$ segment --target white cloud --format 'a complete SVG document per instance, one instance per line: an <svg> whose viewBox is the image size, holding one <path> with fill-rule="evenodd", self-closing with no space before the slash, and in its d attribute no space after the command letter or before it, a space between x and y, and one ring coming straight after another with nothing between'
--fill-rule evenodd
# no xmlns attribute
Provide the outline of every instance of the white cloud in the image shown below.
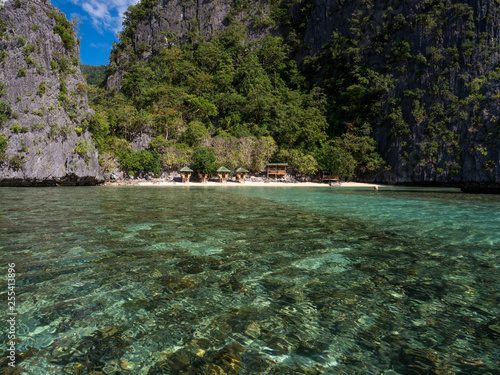
<svg viewBox="0 0 500 375"><path fill-rule="evenodd" d="M111 49L111 45L104 43L95 43L91 42L89 46L92 48L105 50L107 51Z"/></svg>
<svg viewBox="0 0 500 375"><path fill-rule="evenodd" d="M105 31L111 31L115 33L122 29L123 15L129 6L137 4L140 0L69 0L74 4L79 6L89 15L96 30L102 33Z"/></svg>
<svg viewBox="0 0 500 375"><path fill-rule="evenodd" d="M88 17L79 13L70 13L70 18L77 18L81 21L89 20L88 19Z"/></svg>

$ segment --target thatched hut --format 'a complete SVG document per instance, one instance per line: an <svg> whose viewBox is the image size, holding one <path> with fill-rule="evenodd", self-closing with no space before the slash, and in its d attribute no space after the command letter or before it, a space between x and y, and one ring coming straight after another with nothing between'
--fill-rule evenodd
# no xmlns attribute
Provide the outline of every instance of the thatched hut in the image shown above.
<svg viewBox="0 0 500 375"><path fill-rule="evenodd" d="M241 183L245 183L245 181L246 177L249 172L247 169L243 168L239 168L235 171L236 173L236 177L238 182Z"/></svg>
<svg viewBox="0 0 500 375"><path fill-rule="evenodd" d="M183 184L184 183L189 182L191 175L193 172L193 170L186 166L179 170L180 175L181 174Z"/></svg>
<svg viewBox="0 0 500 375"><path fill-rule="evenodd" d="M220 167L217 171L218 176L219 178L219 182L223 183L227 183L227 180L231 171L225 167Z"/></svg>

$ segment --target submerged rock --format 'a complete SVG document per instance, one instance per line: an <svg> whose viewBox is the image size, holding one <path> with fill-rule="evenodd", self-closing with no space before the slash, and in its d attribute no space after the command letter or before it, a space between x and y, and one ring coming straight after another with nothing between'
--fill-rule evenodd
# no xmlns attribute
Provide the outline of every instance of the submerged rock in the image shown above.
<svg viewBox="0 0 500 375"><path fill-rule="evenodd" d="M79 42L72 23L66 20L65 16L48 2L41 0L6 2L4 7L0 9L0 186L88 185L93 185L103 182L103 177L98 163L97 152L88 130L90 117L94 114L88 105L87 90L79 65Z"/></svg>
<svg viewBox="0 0 500 375"><path fill-rule="evenodd" d="M417 348L413 349L407 349L403 351L403 361L407 364L406 373L411 374L434 374L438 375L452 374L453 372L449 369L447 364L442 359L435 351L428 349Z"/></svg>

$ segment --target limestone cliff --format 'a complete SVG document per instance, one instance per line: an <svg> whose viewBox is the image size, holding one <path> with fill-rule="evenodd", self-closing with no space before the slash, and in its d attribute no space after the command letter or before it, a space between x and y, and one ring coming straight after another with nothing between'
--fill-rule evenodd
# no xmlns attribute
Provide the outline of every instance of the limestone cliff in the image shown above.
<svg viewBox="0 0 500 375"><path fill-rule="evenodd" d="M72 25L62 13L45 0L19 0L6 2L0 11L0 186L65 185L87 185L102 182L102 175L97 158L97 153L87 128L87 119L92 113L88 105L86 87L79 66L79 42Z"/></svg>
<svg viewBox="0 0 500 375"><path fill-rule="evenodd" d="M190 1L180 0L150 0L142 1L144 12L134 16L132 20L133 24L125 24L125 33L122 37L131 39L133 53L141 59L145 59L158 52L160 48L175 44L186 43L190 37L193 38L200 37L206 40L210 39L220 31L236 22L245 26L246 38L252 42L270 34L277 34L281 28L272 19L269 2L259 1L253 4L249 2L239 2L231 0L194 0ZM108 90L120 86L123 74L129 66L123 62L130 60L131 50L126 49L115 54L110 57L112 73L107 79Z"/></svg>
<svg viewBox="0 0 500 375"><path fill-rule="evenodd" d="M498 98L500 87L499 62L500 4L493 0L463 1L438 0L430 1L415 0L410 1L359 2L316 0L304 39L314 53L327 43L336 44L331 35L335 33L357 41L352 47L359 48L360 64L365 64L378 73L391 75L393 85L382 102L381 113L376 119L375 136L381 153L391 167L378 175L359 176L363 181L376 179L381 182L426 185L446 185L459 186L468 191L500 192L500 102Z"/></svg>
<svg viewBox="0 0 500 375"><path fill-rule="evenodd" d="M336 47L345 50L341 57L356 60L353 64L390 78L385 95L379 103L381 111L373 120L375 137L380 152L389 165L387 170L374 174L358 174L358 180L402 184L459 186L468 191L500 192L500 102L497 97L500 87L499 63L500 5L495 0L461 1L440 0L380 1L314 0L314 6L308 19L303 39L311 55L330 54ZM334 65L329 69L323 69L321 74L316 76L321 83L328 82L330 76L343 75L343 71L334 66L338 60L325 58L322 65Z"/></svg>

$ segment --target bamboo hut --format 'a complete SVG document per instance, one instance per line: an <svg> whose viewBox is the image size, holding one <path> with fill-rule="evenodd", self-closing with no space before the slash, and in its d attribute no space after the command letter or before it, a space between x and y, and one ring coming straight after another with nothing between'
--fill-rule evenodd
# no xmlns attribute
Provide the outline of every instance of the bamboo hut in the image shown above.
<svg viewBox="0 0 500 375"><path fill-rule="evenodd" d="M236 173L236 177L238 182L241 183L245 183L246 176L250 172L244 168L239 168L235 171Z"/></svg>
<svg viewBox="0 0 500 375"><path fill-rule="evenodd" d="M267 178L270 178L272 175L276 179L281 176L284 177L286 176L286 171L288 164L286 163L268 163L266 166Z"/></svg>
<svg viewBox="0 0 500 375"><path fill-rule="evenodd" d="M183 184L184 183L189 182L190 177L193 172L193 170L186 166L179 170L180 175L181 174Z"/></svg>
<svg viewBox="0 0 500 375"><path fill-rule="evenodd" d="M200 181L202 183L207 183L208 181L209 174L203 171L198 171L199 182Z"/></svg>
<svg viewBox="0 0 500 375"><path fill-rule="evenodd" d="M227 183L227 180L231 171L225 167L220 167L217 171L218 176L219 178L219 182L223 183Z"/></svg>
<svg viewBox="0 0 500 375"><path fill-rule="evenodd" d="M335 182L339 182L339 177L333 174L329 171L320 171L319 173L319 177L318 177L320 182L331 182L329 183Z"/></svg>

